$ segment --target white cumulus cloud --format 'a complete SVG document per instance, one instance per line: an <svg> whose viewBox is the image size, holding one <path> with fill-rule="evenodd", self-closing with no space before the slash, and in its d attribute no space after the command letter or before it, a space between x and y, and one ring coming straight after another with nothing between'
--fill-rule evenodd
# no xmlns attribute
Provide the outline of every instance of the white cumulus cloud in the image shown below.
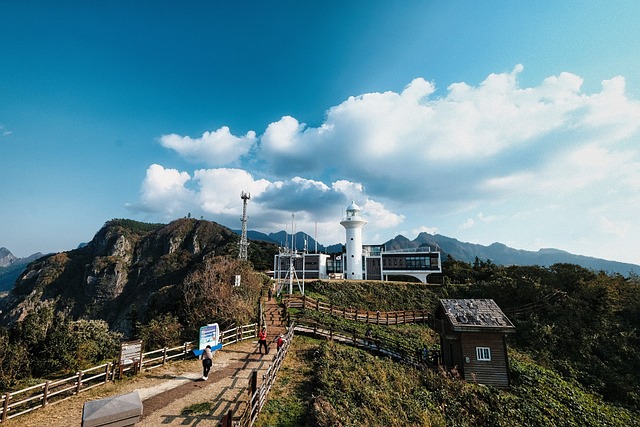
<svg viewBox="0 0 640 427"><path fill-rule="evenodd" d="M584 93L582 77L563 71L531 87L522 87L518 80L525 67L517 64L510 72L489 74L480 84L453 83L439 96L434 83L418 76L401 91L374 92L353 96L328 109L322 123L314 128L289 115L268 125L259 138L252 131L241 137L232 135L226 126L195 139L172 134L160 138L162 145L191 160L202 161L218 169L200 169L192 175L167 168L153 171L174 184L165 190L148 175L143 186L143 205L166 210L190 202L206 213L236 221L241 208L239 191L252 191L253 224L280 229L294 211L301 224L311 228L316 224L338 227L332 235L340 235L339 217L351 200L359 204L368 223L365 229L368 235L394 237L386 234L401 224L408 230L437 230L470 241L501 241L524 249L542 243L593 255L585 242L617 238L610 251L623 254L622 247L632 248L640 238L637 211L640 201L640 102L627 96L624 77L619 76L603 81L600 91ZM176 192L174 200L167 194Z"/></svg>
<svg viewBox="0 0 640 427"><path fill-rule="evenodd" d="M193 162L201 162L213 166L220 166L229 164L235 162L248 153L251 148L256 142L256 135L254 131L250 131L245 135L240 137L233 135L228 127L224 126L217 130L210 132L204 132L201 138L192 138L188 136L182 136L175 134L164 135L160 137L160 142L162 146L169 148L175 151L181 156Z"/></svg>

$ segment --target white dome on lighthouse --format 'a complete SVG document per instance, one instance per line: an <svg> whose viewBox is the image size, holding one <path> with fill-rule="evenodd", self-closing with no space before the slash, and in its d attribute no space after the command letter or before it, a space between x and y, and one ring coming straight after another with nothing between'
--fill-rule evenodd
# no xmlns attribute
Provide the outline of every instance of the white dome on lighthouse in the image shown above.
<svg viewBox="0 0 640 427"><path fill-rule="evenodd" d="M347 207L347 211L360 211L360 208L353 200L350 205Z"/></svg>

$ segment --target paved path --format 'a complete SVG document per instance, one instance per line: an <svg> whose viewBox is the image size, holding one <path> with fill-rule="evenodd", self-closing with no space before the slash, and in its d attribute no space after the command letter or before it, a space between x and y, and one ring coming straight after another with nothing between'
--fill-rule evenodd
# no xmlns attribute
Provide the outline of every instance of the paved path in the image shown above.
<svg viewBox="0 0 640 427"><path fill-rule="evenodd" d="M204 381L200 379L200 373L190 373L169 379L158 386L138 390L143 404L143 416L137 426L216 426L230 410L239 415L243 412L248 400L248 387L251 374L254 370L258 371L258 384L262 383L262 375L271 364L276 352L275 344L271 341L285 330L276 314L280 311L274 300L266 302L268 341L270 345L270 353L264 356L257 352L257 340L246 341L228 346L216 353L208 380ZM193 408L197 403L205 409L194 413L185 412L185 408Z"/></svg>
<svg viewBox="0 0 640 427"><path fill-rule="evenodd" d="M143 416L137 426L216 426L230 409L235 413L241 413L247 401L247 389L252 371L257 369L259 380L272 361L275 351L267 355L256 353L257 341L246 341L225 348L216 354L211 372L207 381L202 381L199 373L170 379L158 387L138 390L143 403ZM198 404L205 406L204 412L188 413L184 410Z"/></svg>

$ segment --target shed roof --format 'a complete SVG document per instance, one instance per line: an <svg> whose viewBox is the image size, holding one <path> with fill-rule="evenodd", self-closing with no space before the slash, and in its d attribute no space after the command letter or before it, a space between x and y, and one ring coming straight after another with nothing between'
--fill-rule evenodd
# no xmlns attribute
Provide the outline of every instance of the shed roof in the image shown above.
<svg viewBox="0 0 640 427"><path fill-rule="evenodd" d="M492 299L441 299L437 313L442 312L455 331L460 332L474 330L482 331L511 332L515 332L515 327L498 306Z"/></svg>

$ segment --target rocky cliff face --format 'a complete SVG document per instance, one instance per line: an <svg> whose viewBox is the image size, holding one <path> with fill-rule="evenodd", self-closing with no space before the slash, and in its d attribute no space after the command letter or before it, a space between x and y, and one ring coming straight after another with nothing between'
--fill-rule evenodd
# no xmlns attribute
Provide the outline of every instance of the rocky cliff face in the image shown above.
<svg viewBox="0 0 640 427"><path fill-rule="evenodd" d="M135 321L146 321L157 313L171 310L179 297L178 287L193 268L208 255L236 255L239 237L230 230L213 222L191 219L180 219L166 225L140 223L128 220L114 220L106 223L89 244L81 248L44 257L31 264L17 280L15 286L3 303L0 325L8 325L21 320L31 311L44 304L54 304L57 310L64 310L74 318L103 319L110 323L111 328L128 334Z"/></svg>

